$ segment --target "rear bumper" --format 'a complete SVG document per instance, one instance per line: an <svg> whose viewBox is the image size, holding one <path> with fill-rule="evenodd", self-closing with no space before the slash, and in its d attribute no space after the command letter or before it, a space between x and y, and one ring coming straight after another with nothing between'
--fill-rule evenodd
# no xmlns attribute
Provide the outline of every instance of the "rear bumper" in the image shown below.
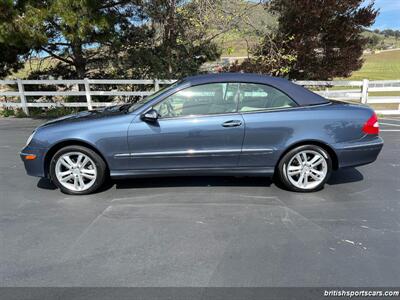
<svg viewBox="0 0 400 300"><path fill-rule="evenodd" d="M384 140L378 136L371 139L348 143L343 143L335 147L338 158L339 168L347 167L351 167L363 165L368 164L374 162L377 158L384 144Z"/></svg>
<svg viewBox="0 0 400 300"><path fill-rule="evenodd" d="M27 174L31 176L41 177L45 177L46 176L44 168L44 160L45 150L43 149L38 149L27 146L27 147L23 148L20 153L20 156L24 164L25 169ZM37 156L34 160L28 160L25 158L29 155L32 155L32 154Z"/></svg>

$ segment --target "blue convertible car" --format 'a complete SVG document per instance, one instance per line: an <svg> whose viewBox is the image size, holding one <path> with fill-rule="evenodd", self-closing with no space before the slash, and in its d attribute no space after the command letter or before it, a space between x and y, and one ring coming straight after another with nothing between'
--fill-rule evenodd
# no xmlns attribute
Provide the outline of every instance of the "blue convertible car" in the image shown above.
<svg viewBox="0 0 400 300"><path fill-rule="evenodd" d="M379 136L379 126L375 113L366 106L330 101L302 87L284 79L252 74L228 73L188 77L136 103L79 113L48 122L36 129L29 138L26 145L20 154L29 175L50 178L63 192L71 194L87 194L96 191L108 176L112 178L158 176L201 175L275 175L290 191L309 192L321 189L332 171L340 168L371 163L376 159L383 146L383 141Z"/></svg>

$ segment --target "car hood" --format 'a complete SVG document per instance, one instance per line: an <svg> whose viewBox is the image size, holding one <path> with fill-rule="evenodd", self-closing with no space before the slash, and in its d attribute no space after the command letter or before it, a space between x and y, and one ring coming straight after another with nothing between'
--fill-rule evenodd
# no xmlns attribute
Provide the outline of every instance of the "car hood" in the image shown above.
<svg viewBox="0 0 400 300"><path fill-rule="evenodd" d="M39 127L44 127L52 125L69 123L74 122L104 118L121 114L125 114L127 110L124 108L128 105L124 104L125 105L119 105L107 107L106 108L87 111L83 111L78 113L68 115L48 121Z"/></svg>

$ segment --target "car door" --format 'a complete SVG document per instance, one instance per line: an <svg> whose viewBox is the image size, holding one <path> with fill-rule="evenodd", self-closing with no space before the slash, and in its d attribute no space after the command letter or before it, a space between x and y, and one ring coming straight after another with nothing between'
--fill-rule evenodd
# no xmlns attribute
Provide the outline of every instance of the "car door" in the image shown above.
<svg viewBox="0 0 400 300"><path fill-rule="evenodd" d="M131 169L159 169L206 168L216 168L237 167L244 136L244 124L243 117L237 111L238 83L210 83L186 88L162 100L152 108L158 112L159 116L156 122L143 121L139 115L132 123L128 131L128 142L130 150L130 157L129 164Z"/></svg>
<svg viewBox="0 0 400 300"><path fill-rule="evenodd" d="M280 150L293 133L293 125L292 121L294 112L292 108L298 105L287 95L274 87L268 85L248 83L241 83L240 86L238 110L242 115L246 125L246 131L244 139L242 153L240 159L239 166L244 167L273 167L280 155Z"/></svg>

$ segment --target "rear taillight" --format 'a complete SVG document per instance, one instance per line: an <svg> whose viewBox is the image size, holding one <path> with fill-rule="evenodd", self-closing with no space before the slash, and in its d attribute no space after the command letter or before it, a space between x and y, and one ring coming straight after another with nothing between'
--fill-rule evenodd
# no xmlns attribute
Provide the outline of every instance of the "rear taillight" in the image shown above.
<svg viewBox="0 0 400 300"><path fill-rule="evenodd" d="M375 113L366 121L366 122L363 127L363 132L367 134L379 134L379 125L377 117Z"/></svg>

